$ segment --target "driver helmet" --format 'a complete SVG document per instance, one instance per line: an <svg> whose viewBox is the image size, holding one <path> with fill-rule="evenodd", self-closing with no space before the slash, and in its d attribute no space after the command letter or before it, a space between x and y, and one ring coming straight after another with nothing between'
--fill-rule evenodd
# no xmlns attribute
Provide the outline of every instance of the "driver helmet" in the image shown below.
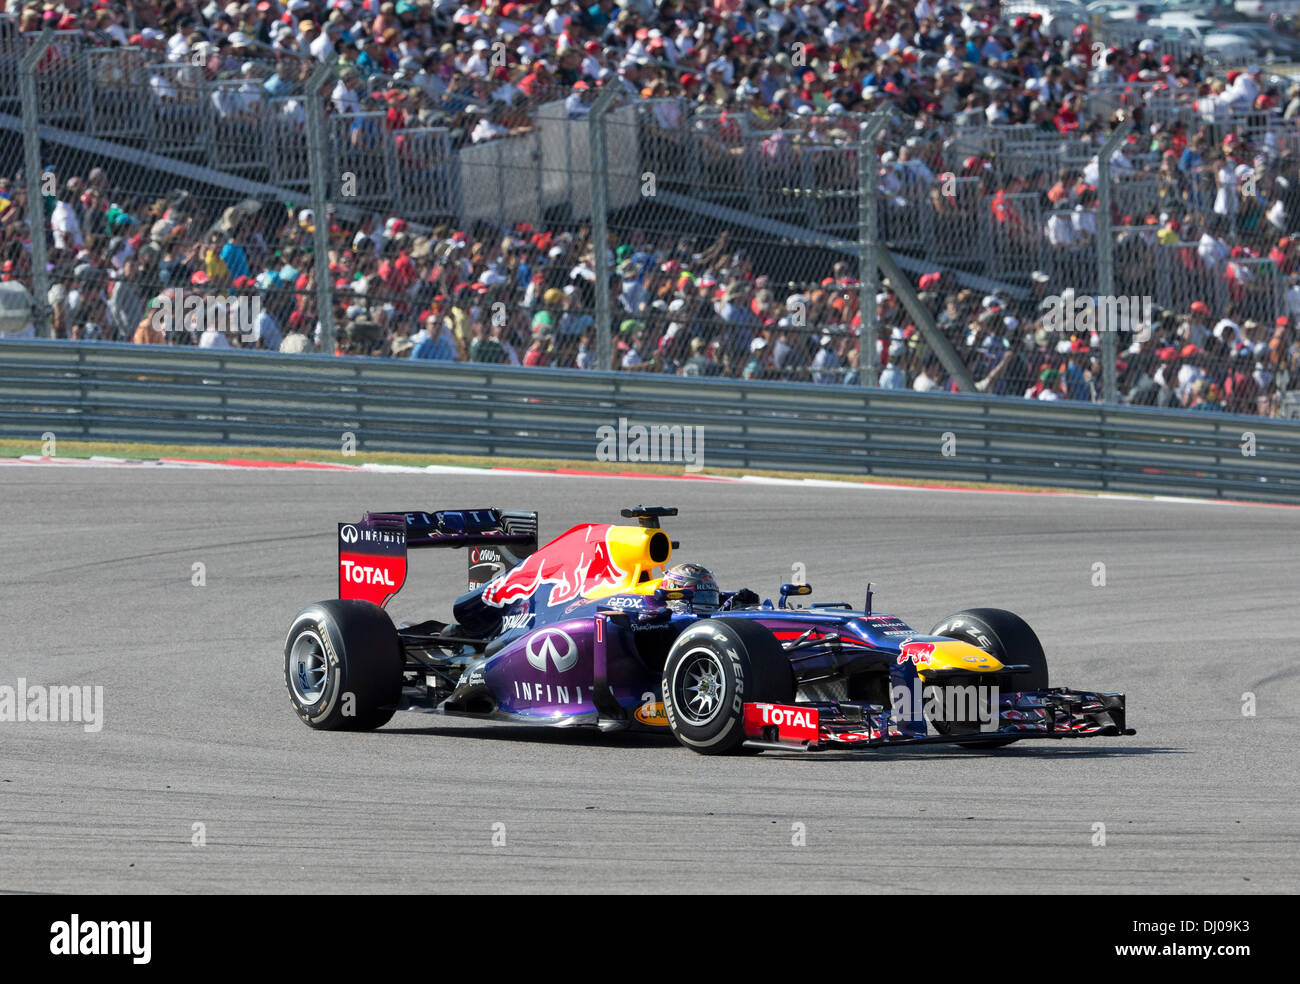
<svg viewBox="0 0 1300 984"><path fill-rule="evenodd" d="M715 578L707 568L693 563L682 563L674 566L667 571L661 580L660 586L664 588L694 588L693 598L689 601L683 600L669 603L669 607L676 611L717 611L721 603L720 592Z"/></svg>

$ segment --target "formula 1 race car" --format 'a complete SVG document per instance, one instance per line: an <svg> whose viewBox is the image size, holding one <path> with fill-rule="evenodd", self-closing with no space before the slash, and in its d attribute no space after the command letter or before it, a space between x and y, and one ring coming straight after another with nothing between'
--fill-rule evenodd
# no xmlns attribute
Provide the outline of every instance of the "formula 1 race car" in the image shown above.
<svg viewBox="0 0 1300 984"><path fill-rule="evenodd" d="M845 602L791 604L812 591L807 584L782 584L776 604L745 589L721 592L708 571L696 565L668 566L677 545L659 525L677 509L639 506L621 512L637 525L579 524L539 548L537 514L491 508L367 514L361 522L338 525L339 598L308 606L292 621L285 645L285 681L293 707L303 722L316 729L363 730L381 727L400 708L535 725L669 732L682 744L704 755L762 748L838 749L946 742L985 749L1027 739L1128 735L1124 695L1050 687L1044 650L1030 626L1009 611L985 608L957 612L923 635L896 616L873 612L870 585L861 610ZM453 623L432 620L396 627L383 607L405 584L407 549L419 547L467 548L470 590L452 604Z"/></svg>

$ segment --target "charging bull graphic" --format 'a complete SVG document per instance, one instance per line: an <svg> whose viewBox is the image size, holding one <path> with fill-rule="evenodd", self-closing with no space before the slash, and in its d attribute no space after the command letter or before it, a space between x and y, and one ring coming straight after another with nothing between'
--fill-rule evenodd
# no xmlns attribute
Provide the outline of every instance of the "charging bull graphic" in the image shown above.
<svg viewBox="0 0 1300 984"><path fill-rule="evenodd" d="M608 538L611 527L607 524L587 524L575 527L526 559L513 569L491 580L483 590L482 600L492 607L504 607L534 595L542 585L551 585L551 590L546 603L551 607L569 602L580 595L600 589L620 586L628 577L628 572L620 568L614 560Z"/></svg>

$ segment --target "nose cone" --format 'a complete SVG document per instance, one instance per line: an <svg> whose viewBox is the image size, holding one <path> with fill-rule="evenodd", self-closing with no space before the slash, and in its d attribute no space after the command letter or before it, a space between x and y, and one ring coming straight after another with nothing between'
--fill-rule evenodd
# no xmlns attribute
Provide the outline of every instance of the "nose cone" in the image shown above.
<svg viewBox="0 0 1300 984"><path fill-rule="evenodd" d="M962 670L970 672L995 672L1003 669L1003 664L987 652L963 641L937 637L922 640L913 640L902 644L900 651L902 656L910 658L920 672L943 670Z"/></svg>

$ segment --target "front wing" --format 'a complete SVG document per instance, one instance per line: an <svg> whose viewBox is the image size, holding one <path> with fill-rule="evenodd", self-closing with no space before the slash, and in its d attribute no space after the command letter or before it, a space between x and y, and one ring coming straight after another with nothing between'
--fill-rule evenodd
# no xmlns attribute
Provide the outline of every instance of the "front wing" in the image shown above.
<svg viewBox="0 0 1300 984"><path fill-rule="evenodd" d="M955 726L949 733L923 736L907 734L891 723L892 710L878 704L832 701L786 705L751 703L744 704L744 721L748 747L810 750L893 747L927 744L967 744L1004 739L1054 739L1132 735L1136 732L1126 726L1125 695L1117 693L1094 693L1054 688L1037 691L1000 693L998 719L987 728Z"/></svg>

